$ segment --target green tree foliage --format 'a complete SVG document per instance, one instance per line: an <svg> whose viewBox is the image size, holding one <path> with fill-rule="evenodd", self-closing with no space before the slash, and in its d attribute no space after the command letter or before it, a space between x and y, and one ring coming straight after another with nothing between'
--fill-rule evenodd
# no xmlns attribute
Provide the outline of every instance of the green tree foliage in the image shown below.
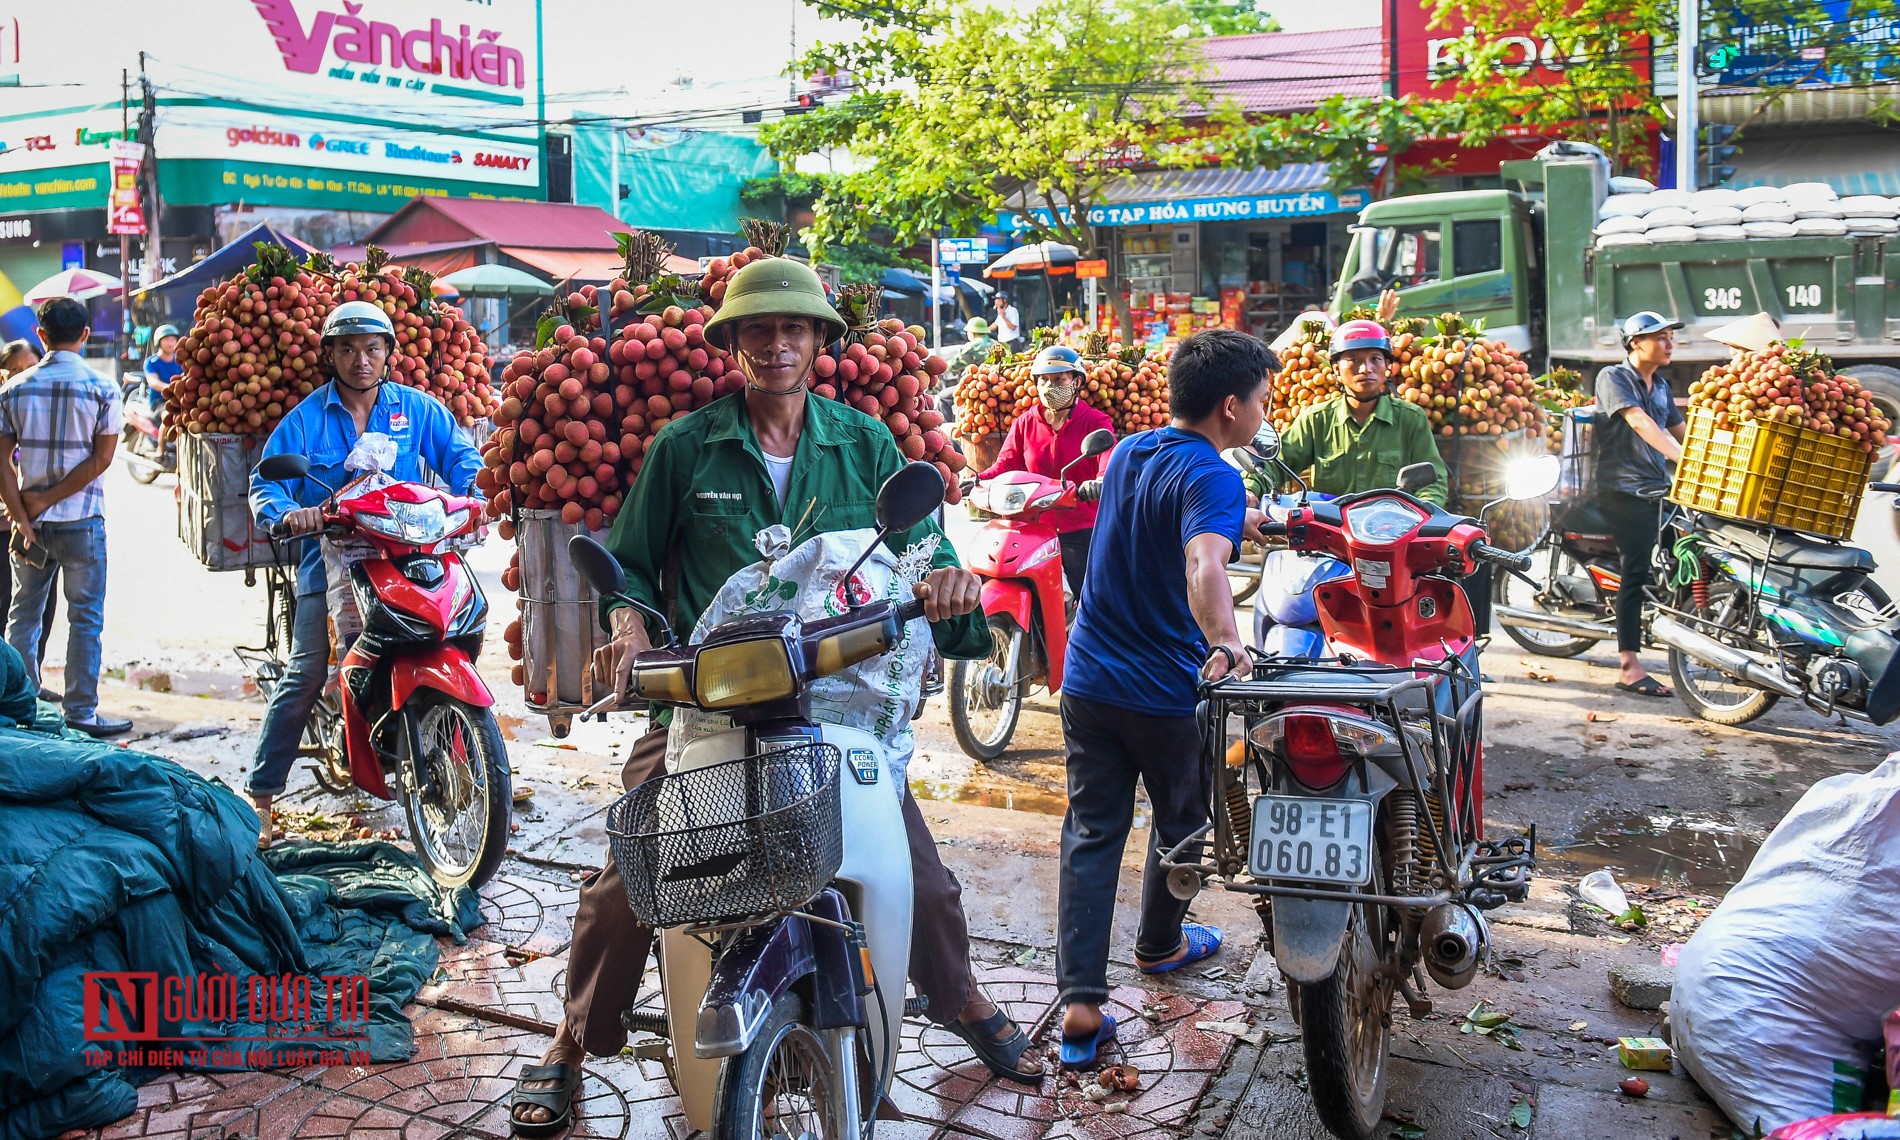
<svg viewBox="0 0 1900 1140"><path fill-rule="evenodd" d="M1279 21L1270 15L1259 11L1255 0L1190 0L1187 4L1196 34L1210 36L1270 33L1280 31Z"/></svg>
<svg viewBox="0 0 1900 1140"><path fill-rule="evenodd" d="M789 222L793 209L810 209L825 194L832 177L786 170L765 177L748 180L740 190L741 202L748 210ZM874 232L866 239L830 243L815 261L838 267L843 283L877 282L886 268L900 268L927 273L928 262L901 255L887 236Z"/></svg>
<svg viewBox="0 0 1900 1140"><path fill-rule="evenodd" d="M1189 0L1043 0L1033 5L991 5L975 0L893 0L877 7L885 22L854 42L818 45L799 65L805 73L851 76L851 93L841 101L772 125L762 137L784 163L811 154L847 152L862 168L826 184L805 239L817 251L887 230L900 247L945 232L972 232L1002 209L1026 214L1025 238L1072 244L1086 257L1106 256L1105 235L1086 220L1106 188L1136 166L1189 167L1231 154L1250 138L1236 108L1204 87L1208 66L1195 41L1207 18Z"/></svg>

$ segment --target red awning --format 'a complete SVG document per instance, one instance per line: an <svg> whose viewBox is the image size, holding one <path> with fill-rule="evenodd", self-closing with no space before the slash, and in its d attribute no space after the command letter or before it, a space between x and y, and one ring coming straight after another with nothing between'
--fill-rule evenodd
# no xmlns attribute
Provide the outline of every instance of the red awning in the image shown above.
<svg viewBox="0 0 1900 1140"><path fill-rule="evenodd" d="M606 282L620 275L625 261L618 252L569 249L540 249L518 246L504 246L499 249L502 254L536 268L549 275L556 281ZM670 256L665 267L668 272L684 275L697 275L700 271L698 260L677 256Z"/></svg>

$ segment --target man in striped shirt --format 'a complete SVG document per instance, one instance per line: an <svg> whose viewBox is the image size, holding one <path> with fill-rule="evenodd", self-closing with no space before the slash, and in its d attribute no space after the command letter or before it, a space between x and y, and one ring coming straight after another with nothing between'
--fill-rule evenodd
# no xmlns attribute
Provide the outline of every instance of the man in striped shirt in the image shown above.
<svg viewBox="0 0 1900 1140"><path fill-rule="evenodd" d="M14 585L7 624L6 640L21 655L34 688L39 688L41 620L56 573L64 578L70 628L63 705L67 725L98 738L129 731L130 721L101 719L96 710L107 564L101 475L109 468L123 426L119 387L87 366L78 354L91 334L86 306L69 296L44 301L36 313L47 356L0 389L0 455L13 457L0 463L0 498L15 526L10 554Z"/></svg>

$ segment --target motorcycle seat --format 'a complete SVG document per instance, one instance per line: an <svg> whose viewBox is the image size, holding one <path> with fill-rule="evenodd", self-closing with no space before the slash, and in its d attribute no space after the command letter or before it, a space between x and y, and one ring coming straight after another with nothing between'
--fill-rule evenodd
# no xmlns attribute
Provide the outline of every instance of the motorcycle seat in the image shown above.
<svg viewBox="0 0 1900 1140"><path fill-rule="evenodd" d="M1708 528L1713 537L1752 558L1795 569L1871 573L1876 567L1875 559L1866 551L1854 546L1812 538L1788 531L1753 527L1737 523L1717 522Z"/></svg>
<svg viewBox="0 0 1900 1140"><path fill-rule="evenodd" d="M1596 537L1608 537L1610 532L1599 511L1594 497L1584 496L1559 506L1554 522L1554 529L1564 533L1576 533Z"/></svg>

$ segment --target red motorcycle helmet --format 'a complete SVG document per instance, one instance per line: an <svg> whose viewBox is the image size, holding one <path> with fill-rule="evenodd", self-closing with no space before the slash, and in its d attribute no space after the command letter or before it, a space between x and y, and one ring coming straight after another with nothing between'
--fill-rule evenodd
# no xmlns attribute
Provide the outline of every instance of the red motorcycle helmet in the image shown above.
<svg viewBox="0 0 1900 1140"><path fill-rule="evenodd" d="M1332 334L1329 359L1335 362L1344 353L1358 349L1377 348L1390 360L1392 353L1391 341L1387 330L1378 321L1367 319L1359 319L1346 322L1337 327Z"/></svg>

